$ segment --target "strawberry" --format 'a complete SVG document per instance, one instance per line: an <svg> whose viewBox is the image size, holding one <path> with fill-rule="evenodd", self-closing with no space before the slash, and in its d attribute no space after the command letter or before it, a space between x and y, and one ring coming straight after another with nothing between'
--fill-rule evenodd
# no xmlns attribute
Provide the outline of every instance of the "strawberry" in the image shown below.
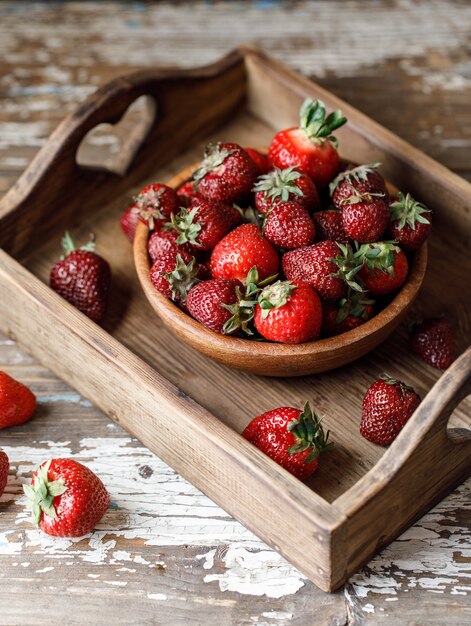
<svg viewBox="0 0 471 626"><path fill-rule="evenodd" d="M266 339L277 342L295 344L313 340L319 338L322 318L322 309L320 300L317 294L309 285L300 282L278 281L263 289L259 296L257 305L255 309L254 321L257 331Z"/></svg>
<svg viewBox="0 0 471 626"><path fill-rule="evenodd" d="M250 192L257 174L257 167L252 159L237 143L218 143L217 145L211 144L207 146L204 158L197 170L193 174L193 180L196 190L206 199L215 202L224 202L229 203L236 202L247 196Z"/></svg>
<svg viewBox="0 0 471 626"><path fill-rule="evenodd" d="M210 250L235 226L241 222L241 215L236 209L229 205L209 201L198 195L193 197L189 207L181 209L179 213L171 218L173 227L180 234L175 243L181 244L188 243L193 247L200 250Z"/></svg>
<svg viewBox="0 0 471 626"><path fill-rule="evenodd" d="M163 184L158 183L145 186L134 199L135 206L134 210L138 215L140 220L146 224L150 230L154 230L154 220L159 220L170 217L172 213L176 213L180 205L179 197L173 188Z"/></svg>
<svg viewBox="0 0 471 626"><path fill-rule="evenodd" d="M388 203L386 199L382 197L372 197L369 201L355 198L353 195L349 202L344 204L342 210L342 221L345 233L352 239L361 243L365 243L378 241L384 233L388 225L390 216Z"/></svg>
<svg viewBox="0 0 471 626"><path fill-rule="evenodd" d="M297 203L290 201L285 202L281 201L274 205L264 219L263 234L270 242L279 247L285 249L291 249L298 248L312 244L315 237L315 225L306 209Z"/></svg>
<svg viewBox="0 0 471 626"><path fill-rule="evenodd" d="M30 389L4 372L0 371L0 429L12 426L16 426L22 424L30 419L34 413L36 406L36 398Z"/></svg>
<svg viewBox="0 0 471 626"><path fill-rule="evenodd" d="M276 134L269 147L268 156L269 163L280 168L297 167L311 178L319 189L325 188L334 177L339 167L339 156L335 146L336 140L331 133L347 122L346 118L342 116L341 111L335 111L326 117L325 106L322 101L306 99L300 110L300 127L283 130Z"/></svg>
<svg viewBox="0 0 471 626"><path fill-rule="evenodd" d="M322 426L322 420L311 408L307 402L303 411L290 407L282 407L274 409L256 417L249 423L241 435L289 472L301 480L306 480L316 472L318 465L318 458L321 453L329 450L333 447L333 443L327 443L330 432L324 433Z"/></svg>
<svg viewBox="0 0 471 626"><path fill-rule="evenodd" d="M195 187L191 180L183 184L177 189L177 193L179 197L179 202L181 206L189 206L193 198L196 194Z"/></svg>
<svg viewBox="0 0 471 626"><path fill-rule="evenodd" d="M420 398L413 389L402 382L383 374L380 379L375 381L368 390L363 400L362 415L360 426L360 434L370 441L379 445L386 446L393 442L420 403Z"/></svg>
<svg viewBox="0 0 471 626"><path fill-rule="evenodd" d="M387 201L389 196L384 178L376 169L380 166L379 162L368 165L362 165L355 167L350 166L346 169L338 174L329 186L329 190L334 206L341 210L345 204L350 203L354 200L359 201L370 201L375 197L381 197Z"/></svg>
<svg viewBox="0 0 471 626"><path fill-rule="evenodd" d="M240 284L238 280L219 278L201 282L191 288L187 296L186 305L188 311L192 317L214 332L225 334L229 334L226 325L232 316L232 314L228 307L238 301L236 289ZM235 331L235 328L230 331Z"/></svg>
<svg viewBox="0 0 471 626"><path fill-rule="evenodd" d="M119 220L120 228L131 243L133 242L138 223L139 223L139 218L138 214L135 209L135 205L131 205L123 212Z"/></svg>
<svg viewBox="0 0 471 626"><path fill-rule="evenodd" d="M412 349L427 363L433 367L443 370L448 368L454 360L453 355L453 330L448 320L441 318L430 318L412 326L410 334L410 341Z"/></svg>
<svg viewBox="0 0 471 626"><path fill-rule="evenodd" d="M150 279L155 289L167 297L177 302L185 302L189 291L199 280L198 275L201 269L194 256L183 250L178 251L173 248L166 253L157 258L150 271Z"/></svg>
<svg viewBox="0 0 471 626"><path fill-rule="evenodd" d="M24 485L24 492L28 499L27 507L32 511L32 520L42 531L51 536L66 537L80 537L92 531L101 519L108 508L110 500L109 495L102 481L88 468L76 461L70 459L60 458L47 461L42 464L34 474L31 485Z"/></svg>
<svg viewBox="0 0 471 626"><path fill-rule="evenodd" d="M337 304L323 303L322 308L322 333L325 337L338 335L358 327L367 321L372 317L375 301L367 298L361 293L351 293L348 298L342 298Z"/></svg>
<svg viewBox="0 0 471 626"><path fill-rule="evenodd" d="M245 151L249 156L255 164L258 175L263 175L267 173L269 169L269 166L267 156L263 154L257 150L252 148L244 148Z"/></svg>
<svg viewBox="0 0 471 626"><path fill-rule="evenodd" d="M85 245L77 250L70 235L67 231L62 240L62 245L64 254L58 262L51 268L50 277L50 285L52 289L95 322L100 322L103 318L106 310L111 279L111 271L107 262L100 256L93 252L95 246L93 238Z"/></svg>
<svg viewBox="0 0 471 626"><path fill-rule="evenodd" d="M308 211L313 211L320 208L320 200L319 195L315 186L311 179L306 175L298 171L293 167L282 169L275 168L264 175L258 178L253 189L255 193L255 207L262 213L267 213L276 203L290 201L296 202L302 206Z"/></svg>
<svg viewBox="0 0 471 626"><path fill-rule="evenodd" d="M182 244L176 243L180 235L177 231L173 229L160 228L152 233L148 241L148 253L153 263L160 257L163 256L173 250L178 253L184 251L192 255L194 251L188 243Z"/></svg>
<svg viewBox="0 0 471 626"><path fill-rule="evenodd" d="M342 213L335 209L329 209L314 213L312 217L316 228L316 240L319 241L331 240L343 243L350 241L343 227Z"/></svg>
<svg viewBox="0 0 471 626"><path fill-rule="evenodd" d="M358 261L364 264L358 273L358 277L362 283L365 289L375 295L385 295L397 290L403 285L407 277L408 271L408 261L406 256L402 250L393 242L376 242L360 246L354 256Z"/></svg>
<svg viewBox="0 0 471 626"><path fill-rule="evenodd" d="M328 240L310 246L293 250L284 254L282 261L283 272L289 280L305 282L312 286L324 301L335 303L347 294L347 285L356 290L362 289L354 280L355 275L360 267L357 262L354 266L350 247Z"/></svg>
<svg viewBox="0 0 471 626"><path fill-rule="evenodd" d="M232 231L221 240L215 247L211 256L210 266L213 277L218 278L232 278L241 281L245 280L251 268L256 267L261 281L278 273L279 267L279 259L277 251L273 246L262 234L257 226L253 224L243 224Z"/></svg>
<svg viewBox="0 0 471 626"><path fill-rule="evenodd" d="M405 197L400 191L397 198L390 206L391 216L390 231L391 235L399 244L404 250L411 251L417 250L429 236L431 228L431 211L422 204L416 201L408 193Z"/></svg>
<svg viewBox="0 0 471 626"><path fill-rule="evenodd" d="M8 457L5 452L0 449L0 498L3 494L8 480L9 468L9 461Z"/></svg>

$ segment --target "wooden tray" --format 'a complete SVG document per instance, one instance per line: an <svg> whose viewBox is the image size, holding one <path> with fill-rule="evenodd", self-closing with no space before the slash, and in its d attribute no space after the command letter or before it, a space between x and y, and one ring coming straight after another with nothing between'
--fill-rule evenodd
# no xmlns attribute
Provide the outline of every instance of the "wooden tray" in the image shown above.
<svg viewBox="0 0 471 626"><path fill-rule="evenodd" d="M321 97L330 109L341 107L350 123L338 133L343 156L363 162L382 161L384 174L400 188L410 191L436 211L428 273L418 306L428 315L449 311L457 328L457 348L462 353L468 343L470 306L466 243L470 224L471 186L325 90L253 49L242 47L213 65L190 71L144 71L112 82L87 99L75 113L67 117L0 205L0 328L14 338L205 493L281 553L324 590L334 590L374 554L469 474L471 463L469 430L465 430L468 404L452 410L471 392L471 351L465 352L443 376L410 354L405 326L374 352L351 365L319 376L296 379L268 379L234 371L204 358L169 333L157 319L141 291L134 272L131 247L119 231L118 216L144 179L165 180L199 157L208 139L232 140L247 145L267 145L275 130L295 124L303 97ZM321 411L336 443L309 484L301 483L248 443L238 434L253 416L280 405L300 406L307 398ZM95 231L99 251L111 264L114 276L112 305L105 328L98 327L47 287L50 265L58 258L60 236L67 227L80 239ZM413 385L422 396L432 388L395 443L386 451L362 439L358 431L362 394L378 373L385 370ZM76 154L86 134L99 124L118 122L130 105L142 95L152 104L134 127L121 126L122 148L102 169L78 166Z"/></svg>

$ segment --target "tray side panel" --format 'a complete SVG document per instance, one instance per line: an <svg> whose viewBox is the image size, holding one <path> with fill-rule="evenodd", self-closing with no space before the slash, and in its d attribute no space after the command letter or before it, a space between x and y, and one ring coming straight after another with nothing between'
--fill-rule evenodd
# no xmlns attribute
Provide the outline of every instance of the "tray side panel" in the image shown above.
<svg viewBox="0 0 471 626"><path fill-rule="evenodd" d="M228 427L168 382L133 354L50 290L6 254L0 250L0 322L2 331L16 338L46 365L107 413L113 419L235 517L292 562L322 589L329 590L341 584L345 577L345 560L343 556L332 560L331 553L334 535L336 547L343 545L343 517L338 511L277 465Z"/></svg>

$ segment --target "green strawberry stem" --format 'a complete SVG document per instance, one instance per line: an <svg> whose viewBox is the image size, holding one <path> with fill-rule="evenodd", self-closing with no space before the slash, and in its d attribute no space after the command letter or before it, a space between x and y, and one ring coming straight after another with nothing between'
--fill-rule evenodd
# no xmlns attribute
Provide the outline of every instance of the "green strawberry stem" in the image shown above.
<svg viewBox="0 0 471 626"><path fill-rule="evenodd" d="M311 141L319 143L329 139L337 147L337 140L332 134L333 131L346 123L347 119L342 114L340 110L333 111L326 118L326 109L324 103L320 100L306 99L300 109L300 127Z"/></svg>
<svg viewBox="0 0 471 626"><path fill-rule="evenodd" d="M368 319L367 310L367 306L373 306L376 302L372 299L368 299L360 292L353 292L349 289L347 297L341 299L338 303L338 313L335 322L338 324L342 323L349 315L356 317L360 317L366 320Z"/></svg>
<svg viewBox="0 0 471 626"><path fill-rule="evenodd" d="M425 205L413 199L409 193L405 196L402 192L398 192L398 200L390 204L391 212L391 220L394 221L399 220L398 227L401 230L407 223L414 231L417 222L424 224L430 224L430 220L425 215L432 212Z"/></svg>
<svg viewBox="0 0 471 626"><path fill-rule="evenodd" d="M68 231L66 231L61 241L63 253L61 257L62 260L77 249L72 237ZM91 232L89 242L78 248L85 251L94 252L95 248L95 236Z"/></svg>
<svg viewBox="0 0 471 626"><path fill-rule="evenodd" d="M344 171L339 173L329 185L329 193L332 195L339 184L344 180L352 181L352 179L357 182L364 182L368 179L368 175L375 172L373 171L380 167L382 163L376 162L366 165L361 165L354 167L350 166Z"/></svg>
<svg viewBox="0 0 471 626"><path fill-rule="evenodd" d="M297 171L295 166L293 166L285 169L274 168L271 172L264 175L259 176L253 188L253 192L264 192L267 199L278 199L283 202L288 201L290 193L303 198L303 191L295 183L302 175Z"/></svg>
<svg viewBox="0 0 471 626"><path fill-rule="evenodd" d="M340 278L345 282L350 289L359 292L364 292L363 287L357 276L358 272L361 270L363 262L356 258L350 245L336 242L340 252L335 258L328 259L333 262L338 268L337 272L332 273L331 276Z"/></svg>
<svg viewBox="0 0 471 626"><path fill-rule="evenodd" d="M209 144L206 148L204 158L199 167L192 173L192 178L195 188L200 180L209 173L213 171L223 164L226 158L236 150L230 150L222 147L221 143L215 144Z"/></svg>
<svg viewBox="0 0 471 626"><path fill-rule="evenodd" d="M296 443L287 450L288 454L294 454L302 452L309 449L310 453L306 457L304 461L306 463L313 461L323 452L333 449L333 443L327 443L330 431L324 432L322 425L323 417L319 418L316 413L312 411L309 402L306 402L303 410L298 419L292 420L287 427L288 431L295 437Z"/></svg>
<svg viewBox="0 0 471 626"><path fill-rule="evenodd" d="M407 385L403 382L393 378L389 375L386 373L382 373L384 374L380 375L380 379L384 381L388 385L400 387L402 391L404 391L416 393L413 388Z"/></svg>
<svg viewBox="0 0 471 626"><path fill-rule="evenodd" d="M35 477L31 485L23 485L24 492L27 497L27 507L32 511L32 519L35 524L40 525L42 514L45 513L54 519L57 519L57 514L53 502L54 498L65 493L68 489L63 480L50 481L48 475L51 459L44 464L40 466Z"/></svg>
<svg viewBox="0 0 471 626"><path fill-rule="evenodd" d="M198 240L198 236L202 228L201 224L194 221L195 218L198 211L198 207L193 208L191 211L182 206L179 213L176 217L172 212L171 217L171 224L175 230L179 233L179 237L176 239L176 243L181 244L189 242L194 246L199 246L201 245Z"/></svg>
<svg viewBox="0 0 471 626"><path fill-rule="evenodd" d="M175 268L171 272L163 273L163 275L168 281L172 289L172 299L175 300L179 298L184 303L191 288L201 281L195 276L198 272L199 268L196 264L194 256L191 261L186 265L180 254L178 254L176 258L177 260Z"/></svg>
<svg viewBox="0 0 471 626"><path fill-rule="evenodd" d="M258 302L262 310L262 319L266 319L271 309L275 308L279 308L287 304L289 298L295 288L290 281L278 281L265 287L259 295Z"/></svg>
<svg viewBox="0 0 471 626"><path fill-rule="evenodd" d="M394 252L398 253L400 249L396 241L386 241L382 242L376 242L363 244L359 245L357 250L354 254L354 259L367 267L372 274L376 269L384 274L388 273L392 278L394 275L394 267L395 259Z"/></svg>

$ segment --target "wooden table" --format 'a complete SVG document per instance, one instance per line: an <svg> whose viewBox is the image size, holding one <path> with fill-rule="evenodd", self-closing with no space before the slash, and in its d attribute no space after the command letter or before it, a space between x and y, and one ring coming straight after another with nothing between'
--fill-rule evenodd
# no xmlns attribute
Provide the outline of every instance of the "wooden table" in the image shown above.
<svg viewBox="0 0 471 626"><path fill-rule="evenodd" d="M11 459L10 481L0 503L0 624L163 624L333 624L463 625L471 621L470 483L461 486L334 594L322 593L281 558L107 418L28 355L26 348L0 335L0 368L29 385L38 396L39 406L35 418L23 427L1 431L0 443ZM0 2L0 193L6 192L62 117L98 86L120 74L147 65L197 65L214 60L240 42L256 43L287 64L309 75L455 171L471 179L471 76L469 50L471 7L468 2L276 2L126 4ZM84 462L100 475L111 492L112 506L95 532L82 540L55 540L36 531L26 518L21 486L40 462L51 456L70 456ZM98 154L114 147L112 135L95 139Z"/></svg>

